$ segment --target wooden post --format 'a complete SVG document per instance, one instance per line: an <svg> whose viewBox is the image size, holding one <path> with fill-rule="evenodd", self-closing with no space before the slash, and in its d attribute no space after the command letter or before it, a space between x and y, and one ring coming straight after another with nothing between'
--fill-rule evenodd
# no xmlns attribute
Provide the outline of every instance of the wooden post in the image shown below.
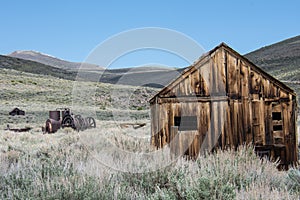
<svg viewBox="0 0 300 200"><path fill-rule="evenodd" d="M179 138L178 131L178 126L171 126L170 131L170 149L171 157L175 155L176 156L178 156L178 147L179 143L178 142Z"/></svg>

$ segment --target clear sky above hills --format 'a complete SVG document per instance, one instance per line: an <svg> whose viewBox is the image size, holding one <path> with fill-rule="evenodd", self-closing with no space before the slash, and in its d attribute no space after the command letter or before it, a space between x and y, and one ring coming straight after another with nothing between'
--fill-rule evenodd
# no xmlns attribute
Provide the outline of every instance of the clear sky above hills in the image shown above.
<svg viewBox="0 0 300 200"><path fill-rule="evenodd" d="M300 34L300 1L295 0L277 1L266 0L248 1L235 0L229 1L170 1L157 0L147 1L136 0L124 1L113 0L109 1L61 1L57 0L47 1L32 0L20 1L13 0L11 1L1 1L0 8L1 25L0 34L0 54L7 54L17 50L34 50L55 56L70 61L82 62L97 45L112 36L126 30L144 27L161 27L176 30L192 38L201 45L205 50L209 50L223 41L242 54L247 53L256 49ZM118 61L119 65L137 65L140 63L130 63L130 60L134 60L134 55L123 62ZM185 64L177 61L177 65ZM175 65L171 61L169 65ZM148 60L144 62L152 62Z"/></svg>

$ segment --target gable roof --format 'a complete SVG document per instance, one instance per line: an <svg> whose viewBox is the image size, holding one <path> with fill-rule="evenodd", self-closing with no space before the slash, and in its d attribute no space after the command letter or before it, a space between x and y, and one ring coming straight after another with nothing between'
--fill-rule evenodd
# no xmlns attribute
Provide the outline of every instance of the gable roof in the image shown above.
<svg viewBox="0 0 300 200"><path fill-rule="evenodd" d="M222 48L230 52L250 65L252 70L253 70L260 74L267 79L268 79L273 83L293 95L296 96L294 90L289 87L288 86L272 76L257 66L255 64L245 57L241 55L226 44L226 43L223 42L208 52L204 54L190 66L185 69L182 73L182 74L177 77L161 90L148 101L151 103L158 96L163 93L167 90L169 90L176 86L182 80L191 73L194 68L194 66L198 65L200 63L207 61L213 53Z"/></svg>

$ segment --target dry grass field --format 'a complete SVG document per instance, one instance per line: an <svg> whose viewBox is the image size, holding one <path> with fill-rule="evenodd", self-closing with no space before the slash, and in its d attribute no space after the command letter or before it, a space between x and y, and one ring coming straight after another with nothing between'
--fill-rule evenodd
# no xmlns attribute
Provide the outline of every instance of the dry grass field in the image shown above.
<svg viewBox="0 0 300 200"><path fill-rule="evenodd" d="M29 74L12 70L0 69L0 199L227 199L299 199L300 193L300 174L299 169L293 168L288 171L280 171L276 170L276 164L264 159L260 160L255 154L252 147L242 147L237 151L221 151L201 156L195 161L190 161L183 158L172 159L168 152L168 147L158 152L150 146L150 126L147 99L157 91L149 88L122 86L113 86L108 84L84 82L80 83L81 88L95 88L95 96L73 102L74 82L47 76ZM69 107L79 114L86 116L91 115L96 118L97 128L79 132L68 128L60 129L56 134L43 134L41 129L48 117L48 110ZM27 116L9 116L8 112L16 107L25 110ZM143 128L135 129L130 126L121 129L121 124L126 122L135 123L147 123ZM30 132L18 133L6 130L7 124L14 128L31 127Z"/></svg>

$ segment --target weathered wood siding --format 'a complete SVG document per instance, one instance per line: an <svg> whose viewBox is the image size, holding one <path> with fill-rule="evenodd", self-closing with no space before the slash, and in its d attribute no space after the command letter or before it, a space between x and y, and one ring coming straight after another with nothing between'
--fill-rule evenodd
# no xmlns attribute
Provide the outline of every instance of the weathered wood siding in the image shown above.
<svg viewBox="0 0 300 200"><path fill-rule="evenodd" d="M171 150L194 157L206 149L211 150L215 147L236 147L239 145L252 143L256 146L258 151L264 152L268 151L269 156L278 157L279 155L284 164L289 164L297 160L296 135L296 96L290 89L261 70L231 49L225 46L221 46L200 60L186 71L166 88L161 91L158 95L154 97L151 103L152 131L152 144L159 148L164 146L170 144ZM174 120L175 116L197 116L197 130L190 130L180 131L176 128Z"/></svg>

